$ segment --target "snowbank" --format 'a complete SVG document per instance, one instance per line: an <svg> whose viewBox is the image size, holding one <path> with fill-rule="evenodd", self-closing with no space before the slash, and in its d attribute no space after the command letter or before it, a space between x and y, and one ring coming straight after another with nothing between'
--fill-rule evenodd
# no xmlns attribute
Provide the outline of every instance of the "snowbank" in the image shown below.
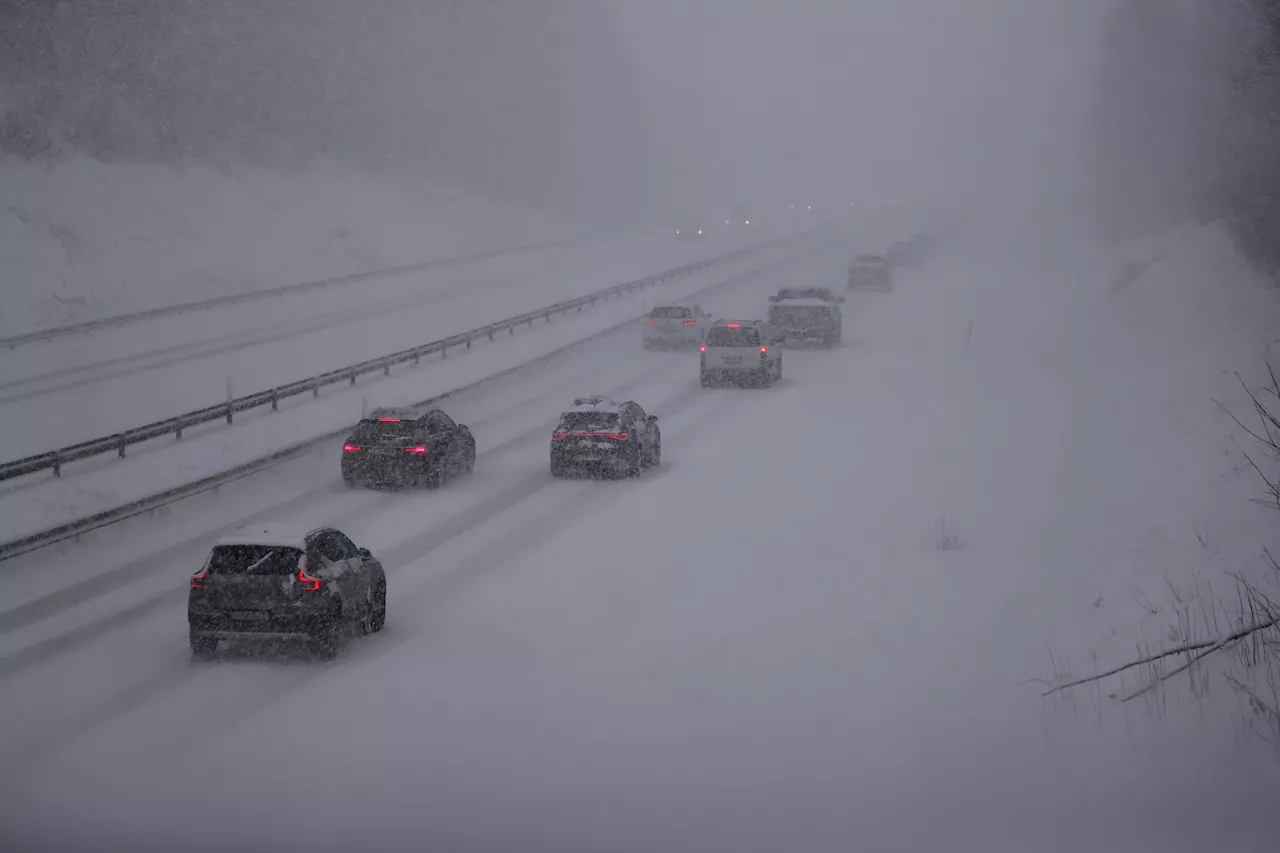
<svg viewBox="0 0 1280 853"><path fill-rule="evenodd" d="M293 174L257 170L223 171L210 164L162 165L108 164L86 158L50 163L2 158L0 162L0 274L6 293L0 308L0 334L13 334L160 306L517 245L586 236L587 226L466 193L412 185L322 162Z"/></svg>

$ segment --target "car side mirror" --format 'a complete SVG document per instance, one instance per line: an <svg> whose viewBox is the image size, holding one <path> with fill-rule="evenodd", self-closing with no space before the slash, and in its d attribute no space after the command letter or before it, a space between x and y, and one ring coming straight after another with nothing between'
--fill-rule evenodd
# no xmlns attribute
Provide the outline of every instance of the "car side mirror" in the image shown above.
<svg viewBox="0 0 1280 853"><path fill-rule="evenodd" d="M458 430L465 431L469 431L469 427L465 424L460 423L456 425Z"/></svg>
<svg viewBox="0 0 1280 853"><path fill-rule="evenodd" d="M655 422L659 419L657 415L649 415L647 419L651 422Z"/></svg>
<svg viewBox="0 0 1280 853"><path fill-rule="evenodd" d="M372 559L372 555L369 549L365 548L359 548L358 551L359 555L364 559Z"/></svg>

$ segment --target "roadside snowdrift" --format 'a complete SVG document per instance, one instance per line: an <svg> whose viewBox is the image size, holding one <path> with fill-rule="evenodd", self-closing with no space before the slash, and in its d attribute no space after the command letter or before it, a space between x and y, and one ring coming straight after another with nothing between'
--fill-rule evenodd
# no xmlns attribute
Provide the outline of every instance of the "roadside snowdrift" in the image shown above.
<svg viewBox="0 0 1280 853"><path fill-rule="evenodd" d="M0 276L5 294L0 306L0 334L13 334L181 302L530 243L585 236L588 228L557 217L460 192L411 185L321 162L293 175L259 170L224 171L204 162L181 166L110 164L84 158L53 163L0 158Z"/></svg>

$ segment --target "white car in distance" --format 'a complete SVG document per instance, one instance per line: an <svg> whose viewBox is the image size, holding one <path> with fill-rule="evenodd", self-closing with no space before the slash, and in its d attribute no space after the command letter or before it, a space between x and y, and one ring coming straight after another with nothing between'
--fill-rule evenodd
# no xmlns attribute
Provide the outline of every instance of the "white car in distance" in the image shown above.
<svg viewBox="0 0 1280 853"><path fill-rule="evenodd" d="M665 305L654 307L644 319L642 329L642 345L645 350L691 349L700 345L705 340L710 318L698 305L689 306Z"/></svg>

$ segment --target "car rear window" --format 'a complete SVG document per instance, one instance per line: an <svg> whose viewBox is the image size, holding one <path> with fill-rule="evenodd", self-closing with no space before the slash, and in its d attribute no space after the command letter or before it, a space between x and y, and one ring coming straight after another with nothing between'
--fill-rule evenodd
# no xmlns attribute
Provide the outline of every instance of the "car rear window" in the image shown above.
<svg viewBox="0 0 1280 853"><path fill-rule="evenodd" d="M208 573L220 575L290 575L298 569L299 561L303 554L301 550L284 546L250 545L221 545L213 548L207 569Z"/></svg>
<svg viewBox="0 0 1280 853"><path fill-rule="evenodd" d="M352 442L359 444L400 443L403 439L410 439L416 436L420 430L416 422L411 420L393 420L381 421L374 419L367 419L360 422L351 436Z"/></svg>
<svg viewBox="0 0 1280 853"><path fill-rule="evenodd" d="M714 347L740 347L759 346L761 342L759 333L756 328L734 328L718 327L710 330L707 337L707 346Z"/></svg>
<svg viewBox="0 0 1280 853"><path fill-rule="evenodd" d="M619 423L619 414L612 412L566 412L562 416L556 432L615 432Z"/></svg>
<svg viewBox="0 0 1280 853"><path fill-rule="evenodd" d="M686 307L670 306L665 306L661 307L656 307L651 310L649 317L655 319L684 319L692 317L692 310Z"/></svg>

